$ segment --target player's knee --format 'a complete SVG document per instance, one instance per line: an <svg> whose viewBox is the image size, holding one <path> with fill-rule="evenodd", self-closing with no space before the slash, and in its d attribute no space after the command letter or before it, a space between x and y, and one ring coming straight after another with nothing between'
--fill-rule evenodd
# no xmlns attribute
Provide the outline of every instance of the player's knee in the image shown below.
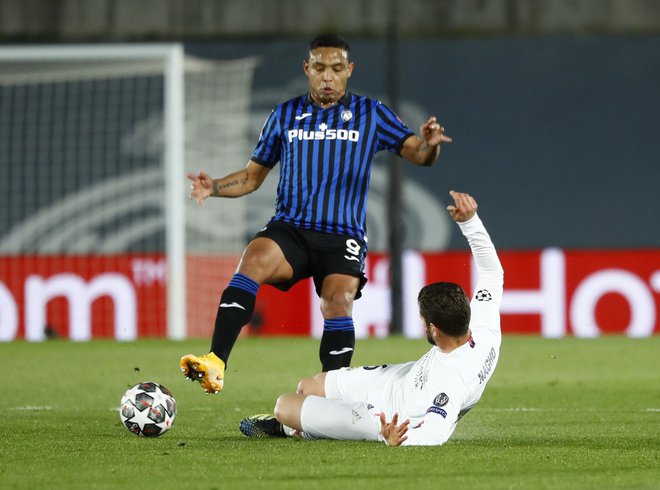
<svg viewBox="0 0 660 490"><path fill-rule="evenodd" d="M314 384L313 383L313 378L305 378L301 380L300 380L297 386L297 388L296 393L301 394L309 394L310 389L310 385Z"/></svg>
<svg viewBox="0 0 660 490"><path fill-rule="evenodd" d="M263 276L268 276L268 268L272 267L272 263L269 263L268 257L264 255L252 253L253 254L247 254L242 257L239 266L239 271L249 277L253 278L259 282Z"/></svg>
<svg viewBox="0 0 660 490"><path fill-rule="evenodd" d="M281 422L286 418L286 399L285 395L282 395L277 398L273 413L276 419Z"/></svg>
<svg viewBox="0 0 660 490"><path fill-rule="evenodd" d="M320 307L324 318L330 318L342 316L351 316L353 300L355 293L351 291L336 291L321 298Z"/></svg>
<svg viewBox="0 0 660 490"><path fill-rule="evenodd" d="M291 266L286 260L280 248L273 241L262 239L255 239L248 247L243 254L239 263L238 271L246 275L261 284L265 282L276 280L278 282L290 279L293 273Z"/></svg>
<svg viewBox="0 0 660 490"><path fill-rule="evenodd" d="M302 379L298 384L297 390L297 394L308 395L325 396L325 380L324 373L320 373L315 376Z"/></svg>
<svg viewBox="0 0 660 490"><path fill-rule="evenodd" d="M273 413L276 419L281 423L295 429L300 429L300 413L303 400L304 402L304 397L299 397L299 395L289 393L279 396L276 402Z"/></svg>

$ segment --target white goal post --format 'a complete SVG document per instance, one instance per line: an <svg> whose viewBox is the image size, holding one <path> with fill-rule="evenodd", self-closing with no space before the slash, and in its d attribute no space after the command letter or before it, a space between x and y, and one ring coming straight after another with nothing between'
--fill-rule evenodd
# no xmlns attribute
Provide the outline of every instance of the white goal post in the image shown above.
<svg viewBox="0 0 660 490"><path fill-rule="evenodd" d="M216 297L218 276L209 270L207 257L235 253L244 236L243 209L230 206L203 214L188 204L185 174L203 168L215 176L241 164L234 159L247 153L244 145L252 77L257 60L250 58L226 61L186 56L181 44L117 44L99 45L16 46L0 48L0 166L5 176L5 204L0 209L0 342L23 336L29 340L43 340L53 330L46 313L54 298L66 297L68 310L69 337L80 341L92 337L92 324L100 317L114 317L114 337L129 340L141 336L166 335L171 339L187 338L191 322L195 333L207 335L209 310L200 317L200 297ZM97 257L121 257L109 267L123 268L144 284L149 304L149 285L158 280L167 292L166 307L128 315L125 310L136 310L136 295L121 277L110 273L94 278L89 271L99 267ZM92 302L109 295L115 305L92 317ZM162 325L166 308L166 331L138 325L135 317L142 315L146 322ZM165 253L166 268L149 258ZM146 260L123 263L127 258L146 256ZM208 226L217 220L233 226ZM213 293L199 293L203 287L215 289ZM193 140L185 147L186 130ZM193 303L188 314L186 303Z"/></svg>
<svg viewBox="0 0 660 490"><path fill-rule="evenodd" d="M220 289L230 278L249 232L246 200L230 200L202 209L187 200L189 189L185 175L203 169L213 176L227 175L246 163L252 142L250 111L252 79L258 60L251 57L218 60L202 51L203 56L186 55L181 44L115 44L0 47L0 189L4 205L0 206L0 342L22 337L33 341L61 335L78 341L101 336L129 340L139 337L163 337L175 340L210 336Z"/></svg>
<svg viewBox="0 0 660 490"><path fill-rule="evenodd" d="M165 193L163 197L165 220L165 252L167 264L167 336L171 339L183 339L186 335L186 308L185 235L185 189L182 183L185 173L184 156L184 51L180 44L119 44L113 45L22 46L0 48L0 64L15 63L15 69L2 71L0 75L0 85L35 83L35 73L42 71L47 74L49 82L127 76L127 75L161 73L163 78L163 155ZM24 226L8 237L2 237L2 253L18 255L22 252L33 253L25 248L30 239ZM29 63L30 69L19 69Z"/></svg>

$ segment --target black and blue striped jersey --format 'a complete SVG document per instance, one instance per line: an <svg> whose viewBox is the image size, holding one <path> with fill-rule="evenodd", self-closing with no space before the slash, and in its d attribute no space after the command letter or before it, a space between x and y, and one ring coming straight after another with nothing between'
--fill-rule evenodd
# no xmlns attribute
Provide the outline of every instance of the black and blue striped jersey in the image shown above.
<svg viewBox="0 0 660 490"><path fill-rule="evenodd" d="M405 140L413 134L389 108L376 100L347 92L337 104L325 109L315 104L308 94L291 99L275 107L265 123L258 143L252 155L252 161L271 168L280 162L280 177L277 193L276 210L272 220L289 223L297 227L335 234L354 236L366 239L366 204L373 156L379 151L386 150L399 154Z"/></svg>

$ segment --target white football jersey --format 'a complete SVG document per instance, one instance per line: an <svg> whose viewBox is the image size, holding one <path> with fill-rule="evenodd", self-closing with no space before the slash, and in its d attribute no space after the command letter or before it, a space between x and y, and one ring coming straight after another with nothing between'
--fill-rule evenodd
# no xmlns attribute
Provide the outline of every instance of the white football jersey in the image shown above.
<svg viewBox="0 0 660 490"><path fill-rule="evenodd" d="M479 217L475 215L471 220L459 224L471 247L478 274L478 279L471 303L470 339L467 343L449 353L444 353L435 345L417 361L383 367L378 380L383 381L373 385L363 398L377 410L385 412L387 419L398 413L400 422L407 419L411 421L404 445L432 445L445 443L453 432L459 419L477 403L493 373L498 361L501 339L499 308L503 290L503 271L492 242Z"/></svg>
<svg viewBox="0 0 660 490"><path fill-rule="evenodd" d="M453 432L459 419L478 402L498 363L501 338L499 309L503 290L503 271L492 242L479 217L475 215L472 219L459 225L471 248L478 275L478 279L471 303L470 338L465 344L449 353L444 353L435 345L416 362L391 365L345 368L327 373L325 379L325 397L311 395L306 397L301 408L302 437L356 440L383 440L379 418L382 411L390 421L395 413L399 413L399 424L409 418L410 424L403 445L436 445L445 443Z"/></svg>

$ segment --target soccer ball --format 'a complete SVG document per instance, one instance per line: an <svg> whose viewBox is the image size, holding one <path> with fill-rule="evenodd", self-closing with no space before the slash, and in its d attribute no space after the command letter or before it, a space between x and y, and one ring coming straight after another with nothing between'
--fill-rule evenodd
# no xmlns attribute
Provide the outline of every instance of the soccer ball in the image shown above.
<svg viewBox="0 0 660 490"><path fill-rule="evenodd" d="M176 401L169 390L160 384L153 382L143 382L129 388L121 399L120 406L120 418L124 426L132 433L137 436L154 437L160 436L170 429L175 419L177 411Z"/></svg>

